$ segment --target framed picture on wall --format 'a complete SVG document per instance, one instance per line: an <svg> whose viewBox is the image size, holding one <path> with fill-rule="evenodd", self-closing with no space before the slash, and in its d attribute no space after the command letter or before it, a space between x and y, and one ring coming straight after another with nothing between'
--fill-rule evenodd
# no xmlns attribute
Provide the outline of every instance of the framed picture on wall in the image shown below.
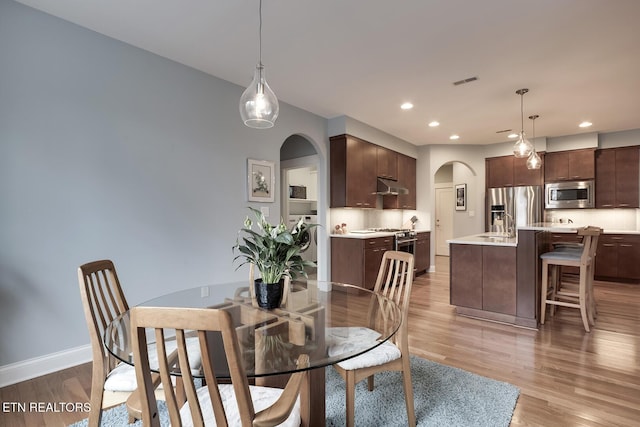
<svg viewBox="0 0 640 427"><path fill-rule="evenodd" d="M258 202L275 202L275 166L274 162L260 160L248 159L247 166L248 200Z"/></svg>
<svg viewBox="0 0 640 427"><path fill-rule="evenodd" d="M466 188L466 184L456 184L455 187L455 211L462 211L466 210L467 200Z"/></svg>

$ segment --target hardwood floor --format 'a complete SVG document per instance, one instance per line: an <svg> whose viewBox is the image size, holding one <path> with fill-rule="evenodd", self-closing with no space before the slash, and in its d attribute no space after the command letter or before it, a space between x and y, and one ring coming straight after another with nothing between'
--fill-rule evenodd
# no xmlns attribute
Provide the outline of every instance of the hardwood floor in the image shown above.
<svg viewBox="0 0 640 427"><path fill-rule="evenodd" d="M640 422L640 286L597 281L595 287L599 313L595 327L591 333L584 333L578 311L562 308L537 331L457 316L449 302L448 258L437 257L436 272L419 276L414 283L410 311L410 347L413 354L515 385L522 390L512 420L511 426L637 426ZM0 402L87 402L90 385L90 365L86 364L0 389ZM87 413L77 412L39 413L0 411L0 426L64 426L86 417Z"/></svg>

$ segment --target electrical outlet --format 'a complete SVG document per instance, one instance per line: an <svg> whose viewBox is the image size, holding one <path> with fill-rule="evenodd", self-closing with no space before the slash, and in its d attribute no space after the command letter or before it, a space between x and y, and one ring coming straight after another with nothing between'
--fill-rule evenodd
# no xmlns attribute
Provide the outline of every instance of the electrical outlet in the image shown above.
<svg viewBox="0 0 640 427"><path fill-rule="evenodd" d="M270 211L269 207L260 207L260 210L263 215L268 218L270 213Z"/></svg>

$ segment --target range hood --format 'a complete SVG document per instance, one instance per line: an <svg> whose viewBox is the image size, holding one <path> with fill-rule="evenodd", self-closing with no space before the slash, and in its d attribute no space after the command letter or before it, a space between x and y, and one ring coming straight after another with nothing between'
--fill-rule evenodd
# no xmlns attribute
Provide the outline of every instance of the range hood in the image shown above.
<svg viewBox="0 0 640 427"><path fill-rule="evenodd" d="M382 195L390 195L409 194L408 189L396 181L391 180L382 178L378 178L377 185L377 194Z"/></svg>

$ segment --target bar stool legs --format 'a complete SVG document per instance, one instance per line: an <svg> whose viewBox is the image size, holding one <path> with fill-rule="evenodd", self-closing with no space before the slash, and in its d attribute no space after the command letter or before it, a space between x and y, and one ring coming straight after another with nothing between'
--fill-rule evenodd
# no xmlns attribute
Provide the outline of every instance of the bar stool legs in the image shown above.
<svg viewBox="0 0 640 427"><path fill-rule="evenodd" d="M585 331L590 332L590 325L595 325L596 308L593 290L593 280L596 250L598 237L603 230L597 227L585 227L578 230L578 234L583 236L582 250L566 249L560 249L541 254L542 263L541 303L540 320L541 325L545 323L546 309L547 305L551 305L551 315L554 314L555 306L562 306L579 309ZM579 280L577 284L563 282L561 271L562 266L571 266L579 268Z"/></svg>

